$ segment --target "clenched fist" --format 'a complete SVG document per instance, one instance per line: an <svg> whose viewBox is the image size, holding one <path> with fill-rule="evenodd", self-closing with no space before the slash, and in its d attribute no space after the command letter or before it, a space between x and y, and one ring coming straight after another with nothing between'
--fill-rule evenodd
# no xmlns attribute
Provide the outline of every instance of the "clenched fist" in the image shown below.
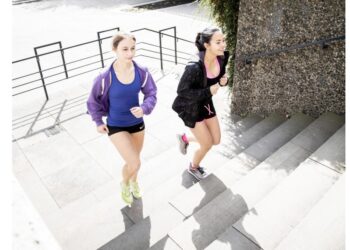
<svg viewBox="0 0 350 250"><path fill-rule="evenodd" d="M218 83L216 84L215 84L211 86L210 87L210 91L212 95L215 95L220 87Z"/></svg>
<svg viewBox="0 0 350 250"><path fill-rule="evenodd" d="M130 110L133 115L137 118L139 118L143 117L144 113L143 115L143 111L141 107L132 107Z"/></svg>
<svg viewBox="0 0 350 250"><path fill-rule="evenodd" d="M228 82L227 74L224 74L220 79L220 86L226 86Z"/></svg>
<svg viewBox="0 0 350 250"><path fill-rule="evenodd" d="M99 126L98 125L97 130L98 132L103 134L108 133L109 133L109 131L107 125L104 124Z"/></svg>

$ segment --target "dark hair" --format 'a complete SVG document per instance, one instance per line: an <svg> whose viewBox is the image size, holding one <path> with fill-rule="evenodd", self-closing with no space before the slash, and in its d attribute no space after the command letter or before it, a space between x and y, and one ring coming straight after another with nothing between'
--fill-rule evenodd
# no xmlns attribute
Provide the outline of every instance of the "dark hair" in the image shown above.
<svg viewBox="0 0 350 250"><path fill-rule="evenodd" d="M118 46L120 42L128 37L132 38L136 43L136 38L132 34L125 32L119 32L113 36L112 41L112 49L117 49Z"/></svg>
<svg viewBox="0 0 350 250"><path fill-rule="evenodd" d="M222 31L218 28L214 27L215 28L206 28L201 32L198 33L196 37L195 44L199 51L204 51L207 49L204 47L204 43L208 43L209 44L211 39L215 32Z"/></svg>

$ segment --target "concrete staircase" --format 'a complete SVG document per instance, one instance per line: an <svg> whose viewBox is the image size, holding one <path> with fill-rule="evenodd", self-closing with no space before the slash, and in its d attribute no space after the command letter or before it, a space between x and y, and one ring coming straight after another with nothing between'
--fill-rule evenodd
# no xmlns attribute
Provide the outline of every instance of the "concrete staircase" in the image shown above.
<svg viewBox="0 0 350 250"><path fill-rule="evenodd" d="M230 100L224 87L213 97L222 132L221 144L212 148L201 164L211 174L199 183L186 171L196 146L191 143L186 156L180 155L175 135L184 129L183 123L170 108L175 97L177 84L183 70L181 65L166 72L151 70L158 86L158 103L152 115L145 117L146 133L139 180L143 195L142 199L135 201L131 207L125 206L120 197L121 166L123 161L107 137L96 133L96 129L90 118L85 114L62 123L60 132L48 137L44 132L13 142L14 174L57 242L65 250L82 249L87 250L102 249L206 249L344 249L344 201L345 141L344 117L328 112L317 119L301 114L296 114L289 118L274 114L264 118L257 115L242 118L230 112ZM62 114L65 119L86 112L83 100L74 110L65 110ZM69 93L81 95L84 86L73 87ZM25 128L15 134L19 136L29 128Z"/></svg>
<svg viewBox="0 0 350 250"><path fill-rule="evenodd" d="M130 207L125 207L121 210L134 224L121 232L116 232L115 238L98 249L104 250L109 249L281 249L343 249L345 242L345 228L344 224L345 210L345 179L343 175L345 168L345 132L344 117L329 112L316 119L301 114L297 114L288 119L278 115L272 115L264 119L258 116L253 116L242 119L234 115L235 122L223 127L223 136L222 143L208 154L203 162L203 166L212 174L198 183L184 170L189 162L185 162L175 146L158 157L169 159L139 180L144 190L143 198L137 201ZM193 150L190 145L189 152L190 156Z"/></svg>

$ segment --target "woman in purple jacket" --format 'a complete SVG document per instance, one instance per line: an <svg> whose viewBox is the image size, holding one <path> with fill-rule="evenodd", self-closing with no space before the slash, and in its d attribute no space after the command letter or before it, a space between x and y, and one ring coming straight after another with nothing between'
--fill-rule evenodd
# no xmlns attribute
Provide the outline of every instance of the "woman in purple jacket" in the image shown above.
<svg viewBox="0 0 350 250"><path fill-rule="evenodd" d="M145 125L142 117L151 113L155 106L157 100L156 96L157 92L157 88L153 79L147 68L142 67L134 61L136 38L131 34L119 32L112 39L112 51L116 54L117 59L94 79L93 86L87 104L88 111L97 126L97 132L108 135L111 141L125 162L122 172L123 180L121 183L121 195L123 200L130 205L133 201L133 197L137 199L141 197L140 189L137 182L137 175L141 165L140 154L143 146ZM140 106L138 97L141 90L144 96L143 102ZM102 116L107 116L107 124L103 123Z"/></svg>

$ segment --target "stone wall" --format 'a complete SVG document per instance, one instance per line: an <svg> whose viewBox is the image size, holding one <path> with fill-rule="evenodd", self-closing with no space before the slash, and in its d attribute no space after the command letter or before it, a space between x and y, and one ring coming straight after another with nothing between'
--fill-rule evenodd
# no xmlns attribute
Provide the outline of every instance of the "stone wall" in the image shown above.
<svg viewBox="0 0 350 250"><path fill-rule="evenodd" d="M236 62L233 83L233 112L243 116L252 113L257 113L266 115L275 112L291 115L298 112L303 112L315 117L327 111L331 111L340 114L345 112L345 42L343 40L331 43L326 49L316 45L281 53L270 57L253 59L251 64ZM324 1L310 0L245 0L240 2L236 54L236 59L246 55L274 50L306 42L345 35L345 1L339 0L328 0Z"/></svg>

